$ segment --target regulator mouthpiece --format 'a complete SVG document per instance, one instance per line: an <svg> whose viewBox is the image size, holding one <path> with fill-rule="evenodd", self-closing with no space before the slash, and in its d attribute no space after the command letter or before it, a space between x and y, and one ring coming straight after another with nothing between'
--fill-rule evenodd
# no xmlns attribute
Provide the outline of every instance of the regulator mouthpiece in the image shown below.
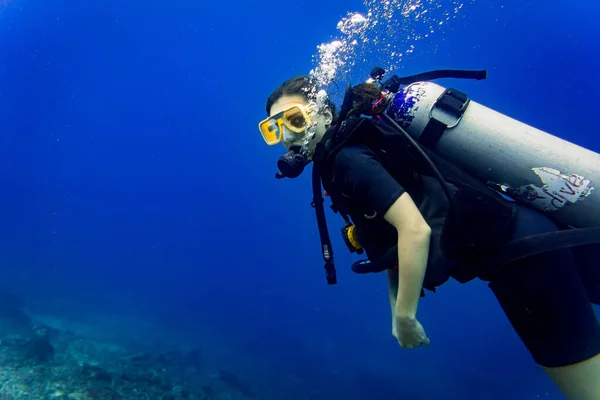
<svg viewBox="0 0 600 400"><path fill-rule="evenodd" d="M277 166L279 170L276 175L276 179L286 178L295 178L301 175L305 167L310 161L307 157L299 152L301 148L299 147L292 147L287 153L280 157L277 162Z"/></svg>

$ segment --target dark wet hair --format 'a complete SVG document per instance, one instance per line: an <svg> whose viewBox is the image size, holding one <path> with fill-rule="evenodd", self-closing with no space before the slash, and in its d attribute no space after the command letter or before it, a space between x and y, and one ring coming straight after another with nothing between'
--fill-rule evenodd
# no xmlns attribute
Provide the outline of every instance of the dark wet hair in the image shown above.
<svg viewBox="0 0 600 400"><path fill-rule="evenodd" d="M365 82L365 83L360 84L353 87L352 90L354 100L354 104L352 110L351 108L350 114L353 114L362 110L366 108L370 108L372 103L380 99L381 95L381 89L377 85L373 83L369 83Z"/></svg>
<svg viewBox="0 0 600 400"><path fill-rule="evenodd" d="M289 79L278 86L271 94L268 98L266 104L266 111L268 116L273 105L273 104L283 96L301 96L306 102L310 102L309 93L315 93L317 89L317 83L314 78L306 75L301 75ZM330 110L333 118L332 125L337 119L337 112L335 104L327 97L324 103Z"/></svg>

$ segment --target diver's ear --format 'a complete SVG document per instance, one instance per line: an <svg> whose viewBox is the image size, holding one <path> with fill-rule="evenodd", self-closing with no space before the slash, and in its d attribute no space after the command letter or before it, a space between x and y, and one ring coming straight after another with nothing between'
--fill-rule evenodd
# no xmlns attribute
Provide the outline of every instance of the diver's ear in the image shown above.
<svg viewBox="0 0 600 400"><path fill-rule="evenodd" d="M332 113L328 107L327 107L322 111L322 115L324 119L325 124L329 126L332 123L333 117Z"/></svg>

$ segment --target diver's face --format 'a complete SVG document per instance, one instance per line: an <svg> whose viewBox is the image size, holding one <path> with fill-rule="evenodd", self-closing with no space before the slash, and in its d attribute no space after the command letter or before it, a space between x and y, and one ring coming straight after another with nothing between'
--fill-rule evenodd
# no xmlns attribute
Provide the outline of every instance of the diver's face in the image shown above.
<svg viewBox="0 0 600 400"><path fill-rule="evenodd" d="M302 146L306 135L310 132L315 132L315 139L312 140L308 148L308 154L312 157L316 145L323 137L326 131L330 127L332 120L332 114L326 107L320 112L311 111L309 115L311 120L311 124L303 133L295 133L283 126L282 135L282 144L288 151L291 147L298 146ZM295 96L283 96L276 101L272 106L270 112L270 116L276 115L282 111L296 105L301 105L306 107L310 104L301 96L293 95Z"/></svg>

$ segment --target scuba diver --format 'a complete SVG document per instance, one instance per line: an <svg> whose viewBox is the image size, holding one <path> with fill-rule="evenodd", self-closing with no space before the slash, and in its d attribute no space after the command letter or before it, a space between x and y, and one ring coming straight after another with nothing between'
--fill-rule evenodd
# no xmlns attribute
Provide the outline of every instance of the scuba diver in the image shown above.
<svg viewBox="0 0 600 400"><path fill-rule="evenodd" d="M276 178L296 178L312 162L313 206L316 212L328 285L337 283L331 244L326 226L323 194L331 199L333 211L344 217L343 238L351 253L366 254L368 258L351 265L355 273L387 272L393 334L402 348L414 348L431 343L417 317L419 299L451 278L463 283L478 278L487 282L513 327L532 356L569 400L600 400L600 326L591 303L600 304L600 275L592 257L598 257L600 202L593 194L593 176L600 178L600 156L479 105L457 89L445 89L429 81L439 78L485 79L486 71L433 71L405 78L394 76L382 83L385 72L376 66L367 81L353 87L348 84L339 114L326 92L318 89L314 77L298 76L281 83L266 100L267 117L257 125L267 145L283 144L287 151L278 161ZM586 175L563 173L565 162L584 164L583 158L590 158ZM569 157L560 158L553 146L569 150ZM518 140L529 140L529 154L518 153L528 150ZM539 166L536 157L552 158ZM511 153L506 151L509 146L519 147ZM493 169L484 163L497 162Z"/></svg>

